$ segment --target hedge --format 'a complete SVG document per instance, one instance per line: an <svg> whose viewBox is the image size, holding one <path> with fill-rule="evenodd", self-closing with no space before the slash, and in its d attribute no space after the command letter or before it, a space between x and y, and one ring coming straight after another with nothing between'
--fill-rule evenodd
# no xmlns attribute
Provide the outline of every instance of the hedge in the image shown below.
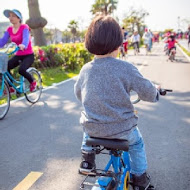
<svg viewBox="0 0 190 190"><path fill-rule="evenodd" d="M83 43L75 43L73 44L62 44L45 46L39 47L35 46L34 48L35 60L33 64L33 66L37 68L38 69L42 68L62 66L64 67L66 71L69 70L73 71L79 69L86 63L92 60L93 59L93 55L88 52L85 48Z"/></svg>

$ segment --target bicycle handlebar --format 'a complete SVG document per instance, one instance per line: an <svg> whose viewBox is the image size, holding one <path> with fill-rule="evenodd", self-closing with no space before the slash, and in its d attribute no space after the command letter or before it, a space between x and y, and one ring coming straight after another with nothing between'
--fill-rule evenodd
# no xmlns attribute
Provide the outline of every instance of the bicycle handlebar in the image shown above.
<svg viewBox="0 0 190 190"><path fill-rule="evenodd" d="M164 89L162 88L158 90L160 95L164 96L168 93L166 92L173 92L173 90L169 89ZM140 99L138 96L137 99L136 99L132 101L131 100L132 104L135 104L139 102L140 100Z"/></svg>
<svg viewBox="0 0 190 190"><path fill-rule="evenodd" d="M9 55L12 55L13 54L19 50L19 48L16 43L12 42L9 44L8 45L6 49L5 52L6 53ZM12 52L8 53L7 53L10 48L11 48L14 47L15 48Z"/></svg>
<svg viewBox="0 0 190 190"><path fill-rule="evenodd" d="M173 90L169 89L164 89L163 88L159 89L159 91L160 95L164 96L168 93L166 92L173 92Z"/></svg>

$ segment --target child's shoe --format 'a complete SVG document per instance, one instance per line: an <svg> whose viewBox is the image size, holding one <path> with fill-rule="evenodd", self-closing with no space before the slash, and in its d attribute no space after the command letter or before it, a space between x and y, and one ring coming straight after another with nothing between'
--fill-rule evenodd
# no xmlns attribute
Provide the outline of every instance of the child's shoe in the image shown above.
<svg viewBox="0 0 190 190"><path fill-rule="evenodd" d="M15 89L12 87L10 87L9 90L10 94L12 94L16 93Z"/></svg>
<svg viewBox="0 0 190 190"><path fill-rule="evenodd" d="M34 82L30 83L30 92L32 92L36 90L37 82L36 81L32 81Z"/></svg>
<svg viewBox="0 0 190 190"><path fill-rule="evenodd" d="M132 175L133 185L133 189L136 190L153 190L155 189L153 185L151 185L150 180L150 176L146 173L142 174L141 176L137 176L133 174Z"/></svg>
<svg viewBox="0 0 190 190"><path fill-rule="evenodd" d="M89 152L82 150L82 161L80 165L79 172L80 174L87 175L95 175L95 167L96 169L95 160L95 152Z"/></svg>

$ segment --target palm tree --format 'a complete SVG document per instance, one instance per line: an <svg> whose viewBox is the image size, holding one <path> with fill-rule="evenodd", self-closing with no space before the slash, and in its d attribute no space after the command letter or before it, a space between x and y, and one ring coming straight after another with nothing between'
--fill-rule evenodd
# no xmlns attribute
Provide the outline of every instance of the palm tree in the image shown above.
<svg viewBox="0 0 190 190"><path fill-rule="evenodd" d="M100 14L100 13L104 15L112 14L115 9L116 11L118 1L116 0L96 0L94 4L93 3L91 11L93 15Z"/></svg>
<svg viewBox="0 0 190 190"><path fill-rule="evenodd" d="M35 45L42 46L46 45L46 41L44 32L43 31L43 27L47 24L47 20L45 18L41 17L41 13L40 12L38 0L28 0L29 16L29 18L26 22L32 30L33 35L34 37L34 41Z"/></svg>
<svg viewBox="0 0 190 190"><path fill-rule="evenodd" d="M68 27L70 30L73 36L73 39L75 43L75 39L77 32L78 26L78 22L74 20L71 20L69 23Z"/></svg>

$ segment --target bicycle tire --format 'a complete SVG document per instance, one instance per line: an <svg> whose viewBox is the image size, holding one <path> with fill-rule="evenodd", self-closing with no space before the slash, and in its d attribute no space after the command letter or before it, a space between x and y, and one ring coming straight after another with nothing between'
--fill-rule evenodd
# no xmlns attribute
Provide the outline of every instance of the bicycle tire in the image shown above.
<svg viewBox="0 0 190 190"><path fill-rule="evenodd" d="M129 171L127 171L124 181L124 190L129 190L130 188L130 182L129 184L130 180L130 175Z"/></svg>
<svg viewBox="0 0 190 190"><path fill-rule="evenodd" d="M4 83L4 88L2 94L2 96L0 96L0 120L4 119L4 118L8 112L10 107L10 96L9 87L6 81ZM3 83L2 85L2 81L0 78L0 90L1 90Z"/></svg>
<svg viewBox="0 0 190 190"><path fill-rule="evenodd" d="M36 89L32 92L30 92L30 87L29 89L30 84L27 79L24 79L24 93L25 97L27 100L28 101L31 103L35 103L40 99L42 91L42 81L41 76L37 69L33 68L30 68L26 71L29 72L32 76L33 78L37 83Z"/></svg>

